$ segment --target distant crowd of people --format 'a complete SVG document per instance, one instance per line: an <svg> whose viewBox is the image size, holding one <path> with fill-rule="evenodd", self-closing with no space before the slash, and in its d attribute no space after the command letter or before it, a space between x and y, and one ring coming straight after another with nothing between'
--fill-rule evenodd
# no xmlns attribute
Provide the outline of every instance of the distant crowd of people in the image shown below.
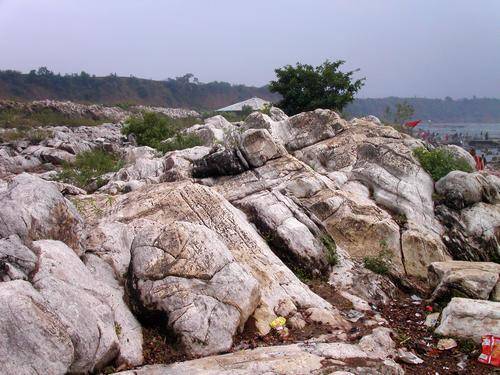
<svg viewBox="0 0 500 375"><path fill-rule="evenodd" d="M467 133L462 133L442 134L435 132L431 132L427 130L419 130L416 136L428 142L435 145L443 143L447 143L458 144L463 145L472 140L489 140L489 132L484 132L486 133L481 132L480 135L471 136Z"/></svg>

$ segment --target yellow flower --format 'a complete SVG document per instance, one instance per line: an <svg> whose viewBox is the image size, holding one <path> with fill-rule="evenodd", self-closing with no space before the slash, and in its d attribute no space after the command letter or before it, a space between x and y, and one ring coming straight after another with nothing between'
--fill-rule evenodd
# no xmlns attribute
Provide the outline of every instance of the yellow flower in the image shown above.
<svg viewBox="0 0 500 375"><path fill-rule="evenodd" d="M274 329L280 329L286 325L286 320L285 318L280 316L275 319L270 323L270 327Z"/></svg>

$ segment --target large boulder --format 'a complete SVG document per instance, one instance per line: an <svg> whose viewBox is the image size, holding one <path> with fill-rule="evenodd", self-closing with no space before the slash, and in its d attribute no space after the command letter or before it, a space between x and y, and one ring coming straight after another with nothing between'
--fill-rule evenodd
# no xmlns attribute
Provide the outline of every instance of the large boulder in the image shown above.
<svg viewBox="0 0 500 375"><path fill-rule="evenodd" d="M328 312L339 328L345 328L349 326L331 305L310 291L274 254L241 212L210 188L184 181L179 183L167 183L148 186L119 197L103 216L102 222L125 222L136 237L132 246L133 269L137 282L133 288L141 293L142 282L154 285L161 289L177 286L185 295L197 301L207 301L230 312L231 294L222 302L215 302L218 295L210 282L210 273L220 282L218 289L235 288L232 280L246 278L248 283L241 292L249 296L247 301L238 301L238 307L244 302L247 307L231 318L240 327L252 306L255 293L252 287L252 278L257 281L260 301L253 315L258 331L266 335L269 331L269 322L276 318L275 308L282 303L289 303L295 312L314 306ZM200 250L199 256L169 264L174 261L174 255L167 254L162 249L166 247L160 243L154 245L151 238L157 231L175 249L180 249L180 243L191 236L192 244ZM145 294L137 301L142 305L160 306L169 314L168 308L178 310L174 296L162 293L151 295ZM213 319L207 322L200 302L189 308L193 323L209 324L201 327L211 334L219 323ZM151 251L141 250L140 241L144 241ZM204 264L211 271L205 276L201 270ZM182 336L195 335L199 333L177 332ZM222 266L232 258L234 266ZM222 273L214 273L218 266L224 267ZM169 319L171 325L175 324L174 313ZM209 241L220 244L214 248ZM191 285L197 294L189 291ZM211 239L203 244L202 238ZM188 246L185 251L194 251ZM236 266L242 268L236 273Z"/></svg>
<svg viewBox="0 0 500 375"><path fill-rule="evenodd" d="M211 146L216 143L223 144L234 130L235 126L224 118L223 116L219 115L206 119L203 124L198 124L184 130L185 133L194 135L198 137L202 140L203 145L207 146Z"/></svg>
<svg viewBox="0 0 500 375"><path fill-rule="evenodd" d="M500 288L499 278L500 270L500 265L492 262L477 262L455 261L439 262L433 263L429 266L428 275L428 280L430 285L434 290L432 297L435 301L456 293L460 293L472 299L490 299L490 294L493 301L497 298L494 294L495 287Z"/></svg>
<svg viewBox="0 0 500 375"><path fill-rule="evenodd" d="M485 335L500 335L500 302L496 302L461 298L453 298L443 311L441 317L441 322L435 332L441 335L472 339L477 342L481 342L481 337Z"/></svg>
<svg viewBox="0 0 500 375"><path fill-rule="evenodd" d="M456 145L450 145L452 144L448 145L444 145L438 147L441 149L445 150L458 159L462 159L465 160L472 170L476 170L476 164L474 158L471 154L461 147Z"/></svg>
<svg viewBox="0 0 500 375"><path fill-rule="evenodd" d="M341 190L328 178L316 172L291 156L287 155L280 158L269 161L263 166L236 176L220 178L216 181L214 187L232 203L245 212L251 220L279 253L282 258L311 270L324 268L327 261L327 249L324 245L325 235L332 237L335 242L352 256L360 260L367 256L378 256L381 251L389 252L393 269L396 273L404 274L400 245L400 229L391 216L377 206L369 197L368 190L359 185L351 184L350 189Z"/></svg>
<svg viewBox="0 0 500 375"><path fill-rule="evenodd" d="M202 225L185 222L176 222L164 227L154 222L145 220L135 226L136 235L132 247L132 268L136 292L145 308L154 311L163 311L167 314L171 328L179 335L187 353L191 355L208 355L229 350L232 345L234 336L238 328L242 328L259 303L260 295L257 281L237 263L228 248L214 231Z"/></svg>
<svg viewBox="0 0 500 375"><path fill-rule="evenodd" d="M15 177L9 184L6 190L0 193L0 199L2 206L0 213L0 237L7 237L14 234L18 235L23 241L42 239L53 239L63 241L77 253L81 254L83 250L80 235L83 228L83 220L71 202L64 198L55 185L32 175L24 173Z"/></svg>
<svg viewBox="0 0 500 375"><path fill-rule="evenodd" d="M279 141L290 152L312 145L326 139L334 137L338 133L342 132L346 123L337 113L329 110L318 109L314 111L301 113L291 117L287 118L283 116L273 117L276 119L281 117L282 121L276 121L272 118L264 114L256 112L250 115L245 121L243 125L243 129L267 129L273 137Z"/></svg>
<svg viewBox="0 0 500 375"><path fill-rule="evenodd" d="M477 203L484 202L493 204L500 200L500 192L497 186L491 178L489 180L485 175L478 173L468 173L460 171L452 171L435 183L436 192L443 197L442 198L448 207L459 210Z"/></svg>
<svg viewBox="0 0 500 375"><path fill-rule="evenodd" d="M471 207L468 207L459 211L453 210L444 205L440 205L436 207L436 215L444 225L446 229L443 239L454 259L460 260L477 261L494 261L500 259L500 205L496 204L477 203Z"/></svg>
<svg viewBox="0 0 500 375"><path fill-rule="evenodd" d="M266 163L267 161L281 156L286 152L279 147L272 138L269 132L263 129L251 129L244 132L241 137L241 149L248 163L252 167L259 167Z"/></svg>
<svg viewBox="0 0 500 375"><path fill-rule="evenodd" d="M29 282L20 280L0 283L0 313L2 317L0 321L0 366L2 374L8 375L27 374L63 374L67 373L75 357L74 347L66 328L57 315L48 308L42 295L35 290Z"/></svg>
<svg viewBox="0 0 500 375"><path fill-rule="evenodd" d="M165 374L178 375L190 374L197 375L230 375L234 374L243 375L288 374L292 375L309 374L373 374L401 375L404 373L401 367L390 358L394 350L394 344L391 340L389 330L382 328L377 328L371 335L363 337L358 344L351 344L335 342L331 343L321 343L295 344L279 346L262 347L250 350L244 350L224 355L209 357L166 365L147 366L127 372L120 373L126 375L161 375Z"/></svg>
<svg viewBox="0 0 500 375"><path fill-rule="evenodd" d="M44 298L48 307L58 316L71 339L75 350L75 356L70 368L71 372L88 372L100 369L116 357L119 352L119 343L116 333L113 311L103 293L104 291L102 285L98 283L73 250L60 241L46 240L40 240L33 243L34 248L38 255L38 266L32 277L32 284Z"/></svg>
<svg viewBox="0 0 500 375"><path fill-rule="evenodd" d="M239 174L251 168L240 150L237 148L214 147L209 154L193 163L193 177L198 178L203 178L217 176L234 175Z"/></svg>
<svg viewBox="0 0 500 375"><path fill-rule="evenodd" d="M399 251L404 259L406 273L414 276L425 277L428 264L433 261L443 261L450 258L441 239L443 228L435 217L433 200L434 184L431 178L422 168L413 155L413 148L423 145L422 143L398 132L392 128L379 125L365 119L359 119L354 123L345 123L342 127L342 131L333 137L295 151L294 156L311 166L316 171L328 177L341 191L352 192L353 182L364 185L367 189L369 200L373 201L384 214L392 216L400 227L400 235L389 235L382 243L390 243L400 237ZM383 246L377 245L373 247L378 252L383 251ZM349 246L344 246L349 252Z"/></svg>
<svg viewBox="0 0 500 375"><path fill-rule="evenodd" d="M83 260L90 273L100 285L99 293L101 300L105 301L113 310L115 325L115 332L118 338L119 344L119 354L115 361L117 365L136 366L143 364L143 344L142 327L135 317L131 312L125 302L125 292L121 283L116 277L113 268L105 261L95 254L85 254Z"/></svg>

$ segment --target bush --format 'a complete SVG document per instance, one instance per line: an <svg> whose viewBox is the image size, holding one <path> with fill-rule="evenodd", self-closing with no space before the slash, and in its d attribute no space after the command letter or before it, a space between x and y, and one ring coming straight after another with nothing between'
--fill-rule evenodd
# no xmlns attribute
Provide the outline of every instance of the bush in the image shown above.
<svg viewBox="0 0 500 375"><path fill-rule="evenodd" d="M183 135L179 131L194 124L199 120L194 118L174 119L150 112L146 112L139 116L135 116L128 119L125 125L122 129L122 133L126 135L133 134L135 137L138 145L151 147L163 152L165 152L177 149L182 149L196 146L201 144L201 140L197 137L193 135ZM165 140L172 138L169 142Z"/></svg>
<svg viewBox="0 0 500 375"><path fill-rule="evenodd" d="M382 249L376 256L368 256L364 257L363 261L365 267L375 273L382 275L386 275L389 271L389 266L391 261L392 255L388 248L387 242L384 240L380 241L380 245Z"/></svg>
<svg viewBox="0 0 500 375"><path fill-rule="evenodd" d="M103 181L99 178L106 173L118 171L124 164L120 157L114 153L106 152L102 150L93 150L78 154L74 163L67 163L63 165L63 169L58 175L56 179L60 181L69 183L78 187L83 188L87 187L92 181L97 180L97 185L103 186Z"/></svg>
<svg viewBox="0 0 500 375"><path fill-rule="evenodd" d="M466 160L462 158L457 158L447 150L441 149L436 149L429 151L423 147L419 147L414 150L414 154L417 158L422 166L432 178L436 181L445 176L450 172L456 170L467 172L472 172L472 169Z"/></svg>

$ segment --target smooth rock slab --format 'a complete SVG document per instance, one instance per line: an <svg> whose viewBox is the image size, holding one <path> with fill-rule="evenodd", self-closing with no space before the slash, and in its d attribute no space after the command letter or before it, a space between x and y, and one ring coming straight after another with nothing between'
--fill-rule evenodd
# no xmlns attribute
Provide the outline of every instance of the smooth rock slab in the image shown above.
<svg viewBox="0 0 500 375"><path fill-rule="evenodd" d="M482 335L500 335L500 302L496 302L461 298L453 298L442 313L441 322L435 332L444 336L450 336L473 339L479 343Z"/></svg>
<svg viewBox="0 0 500 375"><path fill-rule="evenodd" d="M342 373L367 374L403 374L403 369L392 360L388 358L393 349L384 345L381 341L377 340L379 350L374 351L366 344L372 339L370 337L357 345L342 343L314 343L306 344L302 343L282 346L262 347L251 350L245 350L220 356L208 357L195 360L167 365L148 366L131 371L120 373L124 375L225 375L234 375L288 374L293 375ZM386 336L390 342L387 331L382 334Z"/></svg>
<svg viewBox="0 0 500 375"><path fill-rule="evenodd" d="M0 370L3 375L36 374L65 374L69 369L74 357L74 348L69 335L60 319L47 307L44 298L26 281L17 280L13 281L0 283L0 344Z"/></svg>

